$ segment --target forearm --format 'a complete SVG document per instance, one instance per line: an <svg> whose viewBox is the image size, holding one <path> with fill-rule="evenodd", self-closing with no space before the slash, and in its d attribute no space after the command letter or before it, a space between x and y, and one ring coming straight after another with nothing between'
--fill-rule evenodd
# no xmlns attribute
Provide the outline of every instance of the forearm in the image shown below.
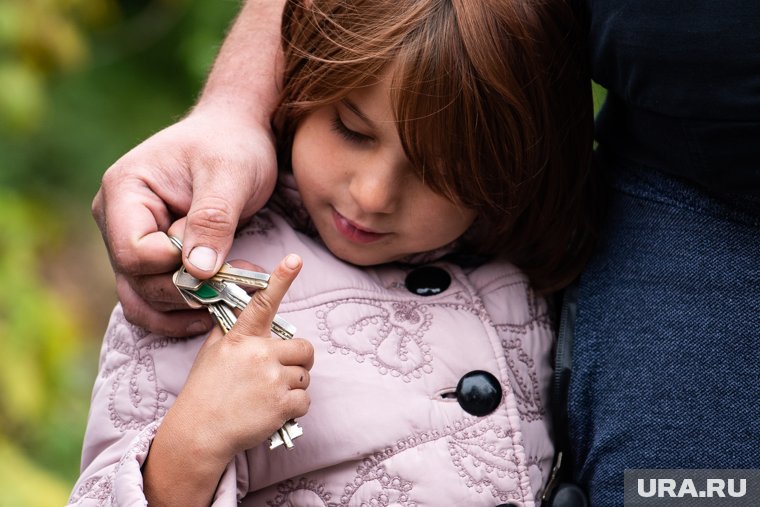
<svg viewBox="0 0 760 507"><path fill-rule="evenodd" d="M243 111L252 119L268 126L270 116L276 104L280 78L280 72L278 63L281 53L280 37L281 21L285 0L247 0L226 38L220 50L196 107L220 103L234 107L236 111Z"/></svg>
<svg viewBox="0 0 760 507"><path fill-rule="evenodd" d="M155 436L143 468L144 493L149 505L159 507L179 506L186 507L208 507L211 503L219 480L229 460L216 457L213 449L209 448L208 443L211 439L204 438L205 431L192 431L192 421L184 421L170 410Z"/></svg>

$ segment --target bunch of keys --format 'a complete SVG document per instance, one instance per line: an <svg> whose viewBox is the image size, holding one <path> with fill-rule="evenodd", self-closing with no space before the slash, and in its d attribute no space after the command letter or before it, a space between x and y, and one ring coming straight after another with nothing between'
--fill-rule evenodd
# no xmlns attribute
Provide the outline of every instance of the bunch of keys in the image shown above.
<svg viewBox="0 0 760 507"><path fill-rule="evenodd" d="M225 263L215 275L208 280L201 280L194 277L182 267L173 274L173 281L183 298L192 309L206 308L215 319L225 333L230 331L237 319L233 309L243 310L251 299L247 292L237 284L262 289L267 288L270 276L266 274L237 268ZM270 437L270 450L283 445L290 450L294 447L293 440L303 434L303 429L293 420L289 420ZM273 333L284 340L292 339L297 328L278 315L274 316L271 328ZM181 252L183 247L180 239L170 235L171 242Z"/></svg>

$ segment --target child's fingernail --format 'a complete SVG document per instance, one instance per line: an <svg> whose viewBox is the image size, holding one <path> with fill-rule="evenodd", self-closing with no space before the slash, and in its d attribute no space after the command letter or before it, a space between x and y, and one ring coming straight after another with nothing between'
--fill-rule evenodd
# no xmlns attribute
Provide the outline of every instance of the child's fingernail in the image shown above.
<svg viewBox="0 0 760 507"><path fill-rule="evenodd" d="M294 254L290 254L285 258L284 262L287 267L291 269L295 269L299 267L300 263L300 260L298 256Z"/></svg>
<svg viewBox="0 0 760 507"><path fill-rule="evenodd" d="M217 258L217 252L210 248L203 246L200 246L193 248L188 257L189 262L199 269L206 271L212 271L215 266Z"/></svg>

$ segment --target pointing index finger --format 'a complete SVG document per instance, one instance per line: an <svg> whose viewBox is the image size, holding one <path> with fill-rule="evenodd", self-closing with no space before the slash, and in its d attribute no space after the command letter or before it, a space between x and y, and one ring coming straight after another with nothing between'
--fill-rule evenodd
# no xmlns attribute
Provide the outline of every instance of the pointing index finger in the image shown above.
<svg viewBox="0 0 760 507"><path fill-rule="evenodd" d="M294 254L289 254L279 263L271 274L268 287L253 294L251 300L238 318L235 328L240 334L256 336L269 336L273 320L284 296L301 269L302 263L300 257Z"/></svg>

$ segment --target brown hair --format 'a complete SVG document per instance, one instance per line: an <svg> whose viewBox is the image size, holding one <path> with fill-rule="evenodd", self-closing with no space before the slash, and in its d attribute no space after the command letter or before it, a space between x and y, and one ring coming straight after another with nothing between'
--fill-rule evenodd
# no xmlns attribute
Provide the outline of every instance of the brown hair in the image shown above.
<svg viewBox="0 0 760 507"><path fill-rule="evenodd" d="M566 0L289 0L283 18L284 82L277 120L281 157L287 161L293 133L299 120L315 109L341 100L354 89L374 84L393 64L392 98L401 142L411 165L432 189L478 212L470 252L503 255L527 273L535 288L545 293L561 288L578 275L590 252L594 232L591 160L593 117L590 87L580 26Z"/></svg>

